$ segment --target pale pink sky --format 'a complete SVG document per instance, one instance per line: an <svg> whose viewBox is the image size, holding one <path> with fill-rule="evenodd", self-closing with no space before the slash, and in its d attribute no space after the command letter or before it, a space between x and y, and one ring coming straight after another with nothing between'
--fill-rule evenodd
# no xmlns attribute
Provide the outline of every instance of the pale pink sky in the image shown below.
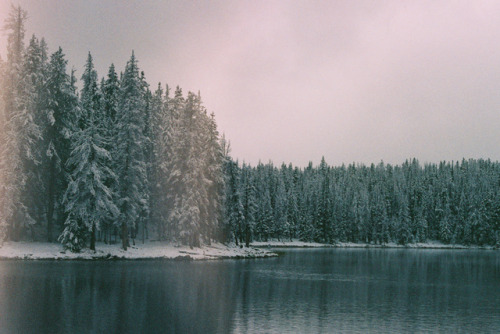
<svg viewBox="0 0 500 334"><path fill-rule="evenodd" d="M27 39L33 33L45 37L52 52L60 45L80 77L88 50L92 52L99 75L103 77L112 61L121 71L134 48L140 66L152 86L159 82L182 86L184 92L200 90L206 107L215 113L219 128L231 142L233 157L255 164L259 161L290 162L304 167L310 160L317 164L323 155L330 164L379 162L400 163L407 158L416 157L425 162L466 158L490 158L500 161L500 1L349 1L18 1L29 13ZM10 1L0 0L0 21L6 17ZM0 53L5 59L5 36L1 36Z"/></svg>

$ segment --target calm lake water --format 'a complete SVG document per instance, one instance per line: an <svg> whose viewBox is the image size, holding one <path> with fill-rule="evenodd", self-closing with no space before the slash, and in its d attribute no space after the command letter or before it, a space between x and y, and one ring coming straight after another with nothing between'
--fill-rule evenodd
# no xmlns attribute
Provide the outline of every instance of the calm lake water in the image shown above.
<svg viewBox="0 0 500 334"><path fill-rule="evenodd" d="M139 261L88 262L84 261L0 261L0 333L363 333L368 332L395 333L430 332L455 333L500 333L500 251L362 249L286 249L280 258L249 260L229 260L205 262Z"/></svg>

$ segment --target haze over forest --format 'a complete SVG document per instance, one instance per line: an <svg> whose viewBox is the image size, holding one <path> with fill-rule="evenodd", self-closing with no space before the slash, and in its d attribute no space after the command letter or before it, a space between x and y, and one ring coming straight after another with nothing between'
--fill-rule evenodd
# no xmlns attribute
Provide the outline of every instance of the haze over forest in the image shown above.
<svg viewBox="0 0 500 334"><path fill-rule="evenodd" d="M355 162L400 164L412 156L423 162L434 162L478 158L500 159L497 130L500 126L500 47L498 43L500 4L496 1L383 1L306 2L300 1L209 1L147 1L90 1L17 1L31 14L27 24L27 37L34 33L45 37L51 50L61 45L67 54L70 68L74 66L80 77L89 50L93 53L97 73L105 74L110 63L124 64L133 48L152 86L161 81L195 92L200 90L209 112L215 112L220 132L230 139L234 158L256 165L258 161L289 162L304 168L310 160L317 165L323 156L332 165ZM11 1L0 0L0 22L6 18ZM4 46L7 38L4 34L0 40ZM6 51L3 47L0 54L5 59Z"/></svg>

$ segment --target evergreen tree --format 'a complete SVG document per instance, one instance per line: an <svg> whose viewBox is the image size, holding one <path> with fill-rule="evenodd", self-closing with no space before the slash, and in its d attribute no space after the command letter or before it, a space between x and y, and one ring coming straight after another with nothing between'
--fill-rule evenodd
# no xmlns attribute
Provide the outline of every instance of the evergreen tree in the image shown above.
<svg viewBox="0 0 500 334"><path fill-rule="evenodd" d="M44 161L44 187L47 193L46 199L47 225L47 236L49 243L52 239L54 219L56 216L61 224L65 222L65 216L64 207L61 203L63 195L67 188L69 178L66 163L70 155L71 149L70 143L72 134L76 131L76 126L79 112L78 105L78 100L72 77L68 74L66 69L67 61L61 48L51 55L48 70L47 88L48 92L47 102L46 125L44 133L44 150L45 154Z"/></svg>
<svg viewBox="0 0 500 334"><path fill-rule="evenodd" d="M315 241L329 243L331 242L331 210L330 187L330 182L329 169L323 156L320 164L318 172L319 190L317 204L316 218L317 224L317 231L318 233L315 237Z"/></svg>
<svg viewBox="0 0 500 334"><path fill-rule="evenodd" d="M162 160L165 149L165 143L162 139L162 133L167 121L167 106L168 92L166 97L160 82L152 97L151 102L151 116L149 136L150 147L148 152L149 170L148 177L149 175L150 209L150 223L157 228L159 241L166 238L165 224L167 216L165 210L166 203L165 198L166 197L164 183L165 176L162 172Z"/></svg>
<svg viewBox="0 0 500 334"><path fill-rule="evenodd" d="M2 160L0 167L4 182L2 186L2 206L1 219L7 226L6 236L12 240L18 240L20 232L20 225L28 214L27 209L22 202L22 190L27 182L23 167L23 158L29 156L31 152L22 150L30 147L29 142L37 134L31 121L24 128L24 123L27 119L27 115L24 111L19 109L19 104L22 94L22 83L21 76L24 48L25 23L27 18L27 13L19 7L12 6L3 28L7 33L7 59L3 70L2 91L5 131L4 137L1 143Z"/></svg>
<svg viewBox="0 0 500 334"><path fill-rule="evenodd" d="M245 220L243 203L242 202L242 196L240 192L240 186L239 169L236 162L232 161L228 163L228 179L226 184L227 190L226 195L227 199L226 203L228 207L226 211L228 222L228 228L234 238L236 245L243 240L243 225Z"/></svg>
<svg viewBox="0 0 500 334"><path fill-rule="evenodd" d="M148 203L147 184L147 167L145 153L145 147L147 140L144 134L144 118L145 104L143 92L143 85L140 78L135 56L133 52L131 57L126 66L120 86L120 97L118 105L117 128L116 145L117 143L116 164L119 186L119 199L118 203L120 211L119 223L121 228L122 246L125 251L129 245L129 228L135 228L139 217L146 208Z"/></svg>
<svg viewBox="0 0 500 334"><path fill-rule="evenodd" d="M273 212L274 214L272 232L273 236L279 240L286 233L289 237L290 228L288 218L288 200L285 185L282 177L279 174L278 177L277 186L275 196L275 204Z"/></svg>
<svg viewBox="0 0 500 334"><path fill-rule="evenodd" d="M182 244L197 248L200 244L201 219L207 204L207 181L203 174L203 159L204 155L202 151L201 138L201 134L197 130L201 128L200 102L197 96L190 92L186 100L185 108L181 116L180 126L181 130L179 138L179 155L176 160L176 164L174 168L174 173L178 175L177 184L177 188L178 192L174 201L175 205L173 212L179 231L178 237Z"/></svg>
<svg viewBox="0 0 500 334"><path fill-rule="evenodd" d="M164 180L165 186L163 191L165 194L165 211L168 216L167 221L167 230L169 235L169 239L176 240L179 234L178 217L177 212L175 209L178 204L177 199L181 191L183 172L181 163L184 156L182 150L182 140L181 115L185 107L185 100L180 87L176 87L173 99L166 105L167 120L161 136L165 145L162 151L161 166L162 174L166 176Z"/></svg>
<svg viewBox="0 0 500 334"><path fill-rule="evenodd" d="M243 205L243 215L244 219L243 224L242 233L244 237L245 246L248 247L253 237L255 226L257 206L256 199L256 190L253 177L250 172L250 168L244 165L243 168L243 176L240 188L242 188L241 192L243 195L242 203Z"/></svg>
<svg viewBox="0 0 500 334"><path fill-rule="evenodd" d="M97 84L97 74L93 67L92 57L89 53L84 72L82 76L83 86L81 98L81 105L82 113L79 123L80 127L73 136L71 155L67 162L71 170L71 180L65 195L66 210L68 217L65 224L65 228L59 239L67 249L77 252L82 248L86 240L90 238L90 249L95 251L96 231L100 229L101 223L110 217L118 215L118 210L114 203L112 190L107 184L116 177L110 167L111 163L111 154L106 150L108 130L104 127L105 119L100 103L100 96ZM86 238L86 233L90 233L90 237Z"/></svg>
<svg viewBox="0 0 500 334"><path fill-rule="evenodd" d="M116 144L117 140L117 128L118 106L120 94L120 83L115 68L114 64L111 64L108 70L107 77L101 82L101 106L104 119L103 119L107 134L107 138L109 138L106 148L114 159L118 153L118 148ZM104 242L107 243L111 238L112 231L116 228L115 221L109 219L101 222L101 228L104 235ZM116 193L119 191L117 182L110 179L106 185L112 189ZM117 167L115 161L111 168L116 171ZM116 202L117 198L115 195L114 199Z"/></svg>
<svg viewBox="0 0 500 334"><path fill-rule="evenodd" d="M105 120L109 123L107 127L108 127L112 137L115 135L115 124L117 119L118 109L118 105L120 93L120 89L118 77L115 68L114 64L111 64L109 68L107 76L101 89L102 95L102 104L104 111L105 116Z"/></svg>
<svg viewBox="0 0 500 334"><path fill-rule="evenodd" d="M231 236L232 228L231 224L230 213L234 207L230 202L233 189L234 189L234 179L230 184L231 178L230 180L233 164L230 154L230 143L226 139L224 133L219 140L222 154L222 169L221 171L224 185L221 191L223 192L221 197L222 201L220 204L221 206L221 218L217 233L218 239L221 242L226 243L231 240Z"/></svg>
<svg viewBox="0 0 500 334"><path fill-rule="evenodd" d="M9 160L6 158L7 152L5 151L8 138L7 136L6 119L6 111L4 101L4 97L5 91L4 91L6 75L5 62L0 58L0 130L0 205L0 246L2 245L7 236L9 208L8 189L7 191L9 173L8 172L9 166L5 163Z"/></svg>
<svg viewBox="0 0 500 334"><path fill-rule="evenodd" d="M152 178L151 180L152 160L151 160L153 149L153 144L152 131L153 131L151 106L152 102L152 94L150 90L143 71L140 74L140 79L142 90L142 95L144 103L144 109L143 113L144 121L143 133L145 140L144 155L144 159L146 166L146 174L147 176L144 185L144 194L147 198L147 202L142 206L137 224L131 230L131 234L134 245L135 245L135 239L140 228L142 232L142 239L144 244L145 235L147 234L148 224L150 217L151 201L152 203L151 194L151 186Z"/></svg>
<svg viewBox="0 0 500 334"><path fill-rule="evenodd" d="M22 65L20 71L18 91L14 106L13 120L17 121L17 133L21 151L20 164L25 181L20 194L21 196L19 204L23 209L24 214L18 226L16 239L22 237L27 229L31 229L31 238L35 240L34 226L37 221L42 222L44 209L42 199L37 194L44 192L43 183L43 169L41 165L43 161L43 130L47 123L45 117L47 93L46 85L47 77L47 48L45 42L41 42L33 35L23 55Z"/></svg>
<svg viewBox="0 0 500 334"><path fill-rule="evenodd" d="M200 129L197 130L200 132L200 144L201 148L200 152L202 160L200 173L205 181L201 185L205 188L206 200L200 201L201 207L201 223L200 230L201 236L205 244L210 244L212 239L215 239L218 226L221 224L222 204L224 193L224 180L222 172L224 156L219 140L219 135L213 112L210 117L202 105L201 107L201 99L199 93L197 98L199 105Z"/></svg>

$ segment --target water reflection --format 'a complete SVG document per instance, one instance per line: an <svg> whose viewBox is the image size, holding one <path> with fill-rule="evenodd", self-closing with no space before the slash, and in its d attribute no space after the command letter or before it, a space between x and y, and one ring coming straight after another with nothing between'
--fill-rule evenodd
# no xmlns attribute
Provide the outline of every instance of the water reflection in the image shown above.
<svg viewBox="0 0 500 334"><path fill-rule="evenodd" d="M236 288L232 287L234 272L227 270L227 266L222 263L218 265L146 261L134 262L22 262L7 261L1 262L0 287L1 294L0 307L0 332L15 333L40 333L40 329L52 333L62 332L67 333L76 332L162 333L166 332L173 333L221 332L230 327Z"/></svg>
<svg viewBox="0 0 500 334"><path fill-rule="evenodd" d="M500 326L500 257L498 252L470 251L326 249L320 250L288 250L285 256L275 259L224 261L193 263L158 261L76 262L36 262L6 261L0 262L0 333L68 333L81 332L134 333L204 333L361 332L496 332Z"/></svg>
<svg viewBox="0 0 500 334"><path fill-rule="evenodd" d="M497 332L500 325L500 312L497 307L500 297L499 254L493 252L417 250L303 250L290 252L272 268L255 269L251 285L260 287L252 290L251 304L246 306L250 311L235 314L237 332L280 332L279 328L291 328L295 332L436 332Z"/></svg>

